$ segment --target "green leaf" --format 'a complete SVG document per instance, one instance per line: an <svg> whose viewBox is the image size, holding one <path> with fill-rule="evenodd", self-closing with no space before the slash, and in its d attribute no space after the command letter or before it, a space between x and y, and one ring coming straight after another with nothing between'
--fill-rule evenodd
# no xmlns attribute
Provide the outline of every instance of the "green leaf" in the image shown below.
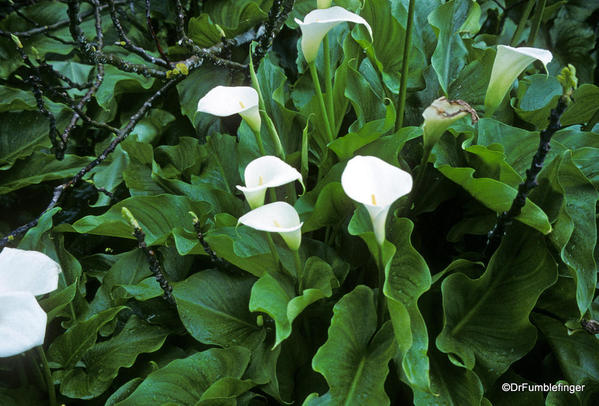
<svg viewBox="0 0 599 406"><path fill-rule="evenodd" d="M85 368L77 367L58 373L60 384L60 390L63 395L73 398L89 399L98 396L107 390L118 373L119 369L132 366L139 354L154 352L161 348L168 334L167 330L157 326L151 326L134 315L129 318L122 331L108 340L97 343L86 352L82 358Z"/></svg>
<svg viewBox="0 0 599 406"><path fill-rule="evenodd" d="M387 87L394 93L398 93L403 55L400 50L403 49L403 45L405 34L405 29L395 17L392 11L392 2L385 0L370 0L365 3L360 13L363 18L368 22L373 31L373 41L368 33L366 29L358 28L354 29L352 35L361 46L365 49L368 56L380 72ZM412 55L412 60L416 60L415 55L421 56L417 49Z"/></svg>
<svg viewBox="0 0 599 406"><path fill-rule="evenodd" d="M48 135L48 122L46 117L37 112L24 111L22 112L13 112L0 114L0 169L4 170L9 168L14 164L17 159L30 155L37 147L50 145L50 141ZM27 131L21 131L25 123L27 126Z"/></svg>
<svg viewBox="0 0 599 406"><path fill-rule="evenodd" d="M199 16L190 18L188 24L188 36L199 46L203 48L208 48L220 42L222 38L225 34L221 28L216 23L215 25L208 14L203 13Z"/></svg>
<svg viewBox="0 0 599 406"><path fill-rule="evenodd" d="M543 74L535 74L519 81L517 99L512 99L512 106L518 115L523 119L532 124L537 128L542 129L546 128L549 123L550 111L557 105L558 99L562 94L562 88L558 80L554 77L548 77Z"/></svg>
<svg viewBox="0 0 599 406"><path fill-rule="evenodd" d="M115 404L115 406L160 405L174 404L179 405L188 405L205 404L197 402L216 398L235 397L248 390L251 385L243 385L240 380L250 360L250 352L244 347L232 347L227 349L210 349L170 363L166 366L150 374L133 392L129 397ZM238 383L234 385L227 385L221 380L231 378ZM207 404L219 404L215 400Z"/></svg>
<svg viewBox="0 0 599 406"><path fill-rule="evenodd" d="M488 208L498 213L500 213L508 210L517 194L517 189L495 179L485 178L479 178L474 176L476 170L468 167L452 167L448 165L441 165L436 167L444 176L461 186L477 200ZM515 219L545 234L548 234L552 229L546 214L533 202L527 199L520 215Z"/></svg>
<svg viewBox="0 0 599 406"><path fill-rule="evenodd" d="M389 405L389 399L384 389L384 384L388 371L388 364L395 352L392 329L390 323L386 323L377 333L376 328L376 312L373 294L371 289L360 284L351 292L345 295L333 308L334 313L328 333L328 339L318 350L312 361L312 368L323 375L329 385L332 403L349 405L358 404Z"/></svg>
<svg viewBox="0 0 599 406"><path fill-rule="evenodd" d="M99 106L108 111L116 111L117 107L116 97L121 94L126 93L136 93L151 88L154 82L154 78L148 78L136 73L122 71L116 67L111 65L105 65L105 70L104 79L95 94L95 98ZM135 55L135 63L142 63L143 59Z"/></svg>
<svg viewBox="0 0 599 406"><path fill-rule="evenodd" d="M428 20L432 26L438 38L437 46L431 60L432 65L436 73L442 89L446 94L450 85L465 65L467 52L465 45L459 32L468 31L478 32L476 28L471 26L471 22L480 17L481 10L478 4L469 0L451 0L446 3L438 7L434 12L429 15Z"/></svg>
<svg viewBox="0 0 599 406"><path fill-rule="evenodd" d="M533 321L540 331L551 347L552 352L557 359L562 372L567 381L573 384L583 384L585 380L596 382L599 380L599 363L596 357L592 355L596 353L599 348L599 343L596 336L580 331L572 334L564 324L558 320L539 313L533 313ZM593 390L596 394L597 389Z"/></svg>
<svg viewBox="0 0 599 406"><path fill-rule="evenodd" d="M303 233L319 229L325 226L335 226L345 219L353 210L354 205L344 192L342 186L339 182L329 182L316 196L316 193L308 193L299 199L295 207L301 217L308 216L302 227Z"/></svg>
<svg viewBox="0 0 599 406"><path fill-rule="evenodd" d="M203 202L192 202L183 196L165 195L157 196L137 196L126 199L114 205L105 213L99 216L87 216L73 223L72 229L79 233L84 233L134 239L132 226L121 216L121 209L125 207L129 209L140 225L146 236L146 244L151 245L159 245L164 243L171 234L174 228L192 228L192 220L188 211L199 213L207 211L207 204Z"/></svg>
<svg viewBox="0 0 599 406"><path fill-rule="evenodd" d="M265 331L256 325L256 319L248 309L251 287L255 279L249 276L235 276L213 270L207 270L195 274L184 281L173 284L173 295L176 300L179 315L183 324L192 337L203 343L228 347L236 345L241 345L253 350L265 339Z"/></svg>
<svg viewBox="0 0 599 406"><path fill-rule="evenodd" d="M51 344L48 350L48 360L54 363L65 369L71 369L96 342L98 333L101 327L110 322L121 311L127 307L121 306L106 310L94 315L88 319L83 321L78 321Z"/></svg>
<svg viewBox="0 0 599 406"><path fill-rule="evenodd" d="M593 84L582 84L574 93L572 96L573 102L566 110L560 119L561 124L565 126L575 124L580 124L588 122L599 109L599 87Z"/></svg>
<svg viewBox="0 0 599 406"><path fill-rule="evenodd" d="M427 265L424 259L412 245L410 239L414 225L410 220L401 218L393 221L388 238L396 247L398 254L394 256L391 262L386 268L386 276L384 290L396 340L398 344L403 372L410 384L424 391L430 391L428 348L428 335L426 323L418 307L418 298L431 287L431 276Z"/></svg>
<svg viewBox="0 0 599 406"><path fill-rule="evenodd" d="M432 390L431 392L414 389L414 406L431 406L429 405L441 406L482 405L481 400L483 396L483 386L477 375L473 372L465 368L457 367L450 362L445 355L433 349L430 354L431 366L431 382Z"/></svg>
<svg viewBox="0 0 599 406"><path fill-rule="evenodd" d="M344 160L349 159L354 156L355 151L376 140L390 131L394 126L396 112L393 104L388 103L386 113L386 118L368 122L355 132L351 132L348 134L335 140L328 145L330 149L334 151L340 160Z"/></svg>
<svg viewBox="0 0 599 406"><path fill-rule="evenodd" d="M51 180L62 179L74 176L77 173L90 162L92 161L92 157L80 157L76 155L66 154L63 160L57 160L55 156L41 152L35 152L29 159L17 161L10 170L3 172L0 184L0 194L4 194L16 190L32 185Z"/></svg>
<svg viewBox="0 0 599 406"><path fill-rule="evenodd" d="M207 233L206 232L205 240L218 256L257 277L259 277L269 270L273 270L277 269L277 265L274 261L267 241L264 233L245 226L241 226L237 227L237 219L225 214L216 215L216 227Z"/></svg>
<svg viewBox="0 0 599 406"><path fill-rule="evenodd" d="M510 365L531 350L536 340L536 331L529 321L529 314L541 293L556 281L556 265L542 238L531 231L523 232L521 227L507 236L491 259L485 272L480 278L472 279L461 273L455 273L444 279L442 286L444 321L443 329L437 338L436 344L441 351L449 354L451 361L455 364L476 372L487 386L508 369Z"/></svg>
<svg viewBox="0 0 599 406"><path fill-rule="evenodd" d="M214 22L223 28L227 35L227 38L231 38L245 31L267 17L265 10L270 6L268 0L224 0L216 2L209 2L204 5L204 11L209 14Z"/></svg>
<svg viewBox="0 0 599 406"><path fill-rule="evenodd" d="M594 258L594 252L597 240L596 217L596 205L599 198L599 193L574 163L571 151L566 151L558 159L554 160L546 175L555 190L564 196L554 229L550 237L562 260L575 276L577 287L576 300L582 317L590 307L594 297L597 280L597 265Z"/></svg>
<svg viewBox="0 0 599 406"><path fill-rule="evenodd" d="M251 312L264 312L274 319L276 327L276 337L273 348L277 346L291 335L293 322L302 311L311 304L321 299L332 295L332 287L338 285L331 266L318 257L310 257L306 262L303 273L303 293L296 297L294 282L287 277L279 273L266 273L253 285L249 306Z"/></svg>

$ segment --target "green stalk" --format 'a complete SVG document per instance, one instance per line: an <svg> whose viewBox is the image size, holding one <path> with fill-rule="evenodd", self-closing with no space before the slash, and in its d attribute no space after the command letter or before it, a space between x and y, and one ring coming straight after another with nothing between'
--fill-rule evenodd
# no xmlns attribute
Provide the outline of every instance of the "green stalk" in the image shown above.
<svg viewBox="0 0 599 406"><path fill-rule="evenodd" d="M316 67L314 63L310 63L309 68L315 88L319 103L323 120L325 124L326 129L329 142L333 142L333 137L329 119L328 120L327 108L326 110L323 94L320 85L317 72Z"/></svg>
<svg viewBox="0 0 599 406"><path fill-rule="evenodd" d="M532 20L532 25L528 40L527 39L527 44L529 47L533 47L537 35L541 24L546 5L546 0L540 0L535 9L535 13Z"/></svg>
<svg viewBox="0 0 599 406"><path fill-rule="evenodd" d="M294 250L296 251L293 251L295 263L297 280L298 280L298 294L301 295L303 291L303 268L299 254L299 250Z"/></svg>
<svg viewBox="0 0 599 406"><path fill-rule="evenodd" d="M331 65L329 43L328 35L325 35L323 40L324 62L324 70L326 98L328 115L329 120L333 132L333 136L335 136L335 114L333 96L333 84L331 74Z"/></svg>
<svg viewBox="0 0 599 406"><path fill-rule="evenodd" d="M54 382L53 382L50 369L48 363L43 347L39 346L40 347L36 347L41 361L42 361L43 369L44 374L47 386L48 394L49 406L56 406L56 398Z"/></svg>
<svg viewBox="0 0 599 406"><path fill-rule="evenodd" d="M277 269L280 270L280 258L271 235L268 231L266 234L268 243L271 251L272 256L275 261Z"/></svg>
<svg viewBox="0 0 599 406"><path fill-rule="evenodd" d="M397 116L395 130L397 130L403 127L403 122L405 111L407 92L407 83L409 71L409 62L411 47L412 32L415 8L415 0L410 0L408 9L408 13L406 27L406 35L404 44L401 77L401 84L399 100L399 107L397 112Z"/></svg>
<svg viewBox="0 0 599 406"><path fill-rule="evenodd" d="M382 246L379 246L378 255L377 265L378 271L378 286L377 313L377 323L379 327L383 324L386 308L386 299L384 293L385 271L385 267L383 261Z"/></svg>
<svg viewBox="0 0 599 406"><path fill-rule="evenodd" d="M511 46L514 47L519 43L520 37L525 28L529 16L536 1L537 0L529 0L523 13L521 16L519 23L510 43Z"/></svg>
<svg viewBox="0 0 599 406"><path fill-rule="evenodd" d="M256 142L258 146L260 154L263 156L266 155L266 154L262 141L260 133L260 131L254 131L253 129L253 132L255 136Z"/></svg>

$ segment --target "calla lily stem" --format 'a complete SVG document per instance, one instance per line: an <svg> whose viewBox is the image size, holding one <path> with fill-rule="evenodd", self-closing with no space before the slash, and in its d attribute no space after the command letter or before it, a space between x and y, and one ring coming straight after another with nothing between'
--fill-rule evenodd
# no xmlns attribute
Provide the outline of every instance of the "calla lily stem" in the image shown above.
<svg viewBox="0 0 599 406"><path fill-rule="evenodd" d="M333 135L335 135L335 117L334 110L333 89L333 85L331 73L331 62L329 44L329 39L327 34L323 40L324 62L324 69L325 85L327 108L328 113L329 121L332 127Z"/></svg>
<svg viewBox="0 0 599 406"><path fill-rule="evenodd" d="M320 105L321 113L326 129L329 143L333 141L332 130L328 116L322 91L320 85L316 68L315 63L310 63L309 68L315 88L318 99Z"/></svg>
<svg viewBox="0 0 599 406"><path fill-rule="evenodd" d="M510 45L514 47L517 46L520 40L520 37L525 28L529 16L537 0L529 0L523 13L522 14L515 32L510 43Z"/></svg>
<svg viewBox="0 0 599 406"><path fill-rule="evenodd" d="M45 352L42 346L38 346L37 349L40 359L42 363L45 380L47 385L49 405L52 406L56 406L56 399L55 388L48 362L46 357Z"/></svg>
<svg viewBox="0 0 599 406"><path fill-rule="evenodd" d="M303 291L303 268L300 257L299 252L299 250L298 250L293 251L293 253L295 262L297 281L298 279L298 294L301 295Z"/></svg>
<svg viewBox="0 0 599 406"><path fill-rule="evenodd" d="M377 323L379 327L383 324L386 308L386 299L384 294L385 272L385 266L383 260L382 245L379 245L377 262L378 268L378 287L377 314Z"/></svg>
<svg viewBox="0 0 599 406"><path fill-rule="evenodd" d="M266 154L261 137L260 132L261 131L253 131L255 136L256 142L258 146L260 154L263 156L266 155Z"/></svg>
<svg viewBox="0 0 599 406"><path fill-rule="evenodd" d="M404 45L401 76L401 85L399 99L399 107L397 112L397 116L395 130L397 130L403 127L403 122L405 111L407 92L407 82L409 70L409 63L411 47L411 41L415 7L415 0L410 0L408 10L406 29L406 33Z"/></svg>
<svg viewBox="0 0 599 406"><path fill-rule="evenodd" d="M546 5L546 0L540 0L535 9L535 13L532 20L532 25L529 36L527 42L527 46L533 47L537 35L541 24Z"/></svg>

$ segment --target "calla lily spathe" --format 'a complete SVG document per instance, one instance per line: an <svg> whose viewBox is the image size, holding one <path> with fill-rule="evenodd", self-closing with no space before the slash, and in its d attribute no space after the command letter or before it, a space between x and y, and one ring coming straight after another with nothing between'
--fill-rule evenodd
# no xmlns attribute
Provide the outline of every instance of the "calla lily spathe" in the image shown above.
<svg viewBox="0 0 599 406"><path fill-rule="evenodd" d="M422 115L424 119L423 131L424 149L429 150L435 145L450 125L459 119L470 114L473 122L477 121L478 117L475 111L465 102L457 100L449 100L445 97L441 97L433 101L430 106L425 109Z"/></svg>
<svg viewBox="0 0 599 406"><path fill-rule="evenodd" d="M206 113L222 117L238 114L246 121L253 131L260 132L261 120L259 110L259 98L255 89L247 86L230 87L224 86L217 86L211 90L203 97L198 101L197 111Z"/></svg>
<svg viewBox="0 0 599 406"><path fill-rule="evenodd" d="M300 26L302 33L301 45L304 56L306 60L309 64L315 61L321 43L324 37L333 27L344 22L351 22L364 25L372 37L372 29L366 20L357 14L352 13L341 7L336 6L324 9L317 9L312 11L306 15L303 22L296 18L295 22Z"/></svg>
<svg viewBox="0 0 599 406"><path fill-rule="evenodd" d="M520 75L528 65L536 60L541 61L546 69L546 65L552 60L552 55L550 51L538 48L524 47L515 48L510 46L498 45L490 79L485 98L485 114L489 116L495 111L500 104L516 78Z"/></svg>
<svg viewBox="0 0 599 406"><path fill-rule="evenodd" d="M299 249L301 242L301 228L303 224L300 220L297 211L289 204L285 202L273 202L257 208L247 213L238 220L238 222L257 230L269 232L278 232L291 250L296 251Z"/></svg>
<svg viewBox="0 0 599 406"><path fill-rule="evenodd" d="M377 243L381 246L385 238L385 226L387 215L391 205L398 199L411 191L413 182L410 174L374 156L357 156L348 161L341 178L342 187L347 195L352 199L360 203L364 204L370 215Z"/></svg>
<svg viewBox="0 0 599 406"><path fill-rule="evenodd" d="M247 165L244 172L245 186L235 186L243 192L251 208L254 209L263 205L267 188L280 186L298 180L303 185L302 176L297 170L279 158L274 156L263 156L254 160Z"/></svg>
<svg viewBox="0 0 599 406"><path fill-rule="evenodd" d="M46 329L47 315L39 305L35 296L51 292L58 287L58 276L61 271L60 266L46 255L35 251L26 251L18 249L4 248L0 255L0 357L8 357L16 355L35 347L43 344Z"/></svg>

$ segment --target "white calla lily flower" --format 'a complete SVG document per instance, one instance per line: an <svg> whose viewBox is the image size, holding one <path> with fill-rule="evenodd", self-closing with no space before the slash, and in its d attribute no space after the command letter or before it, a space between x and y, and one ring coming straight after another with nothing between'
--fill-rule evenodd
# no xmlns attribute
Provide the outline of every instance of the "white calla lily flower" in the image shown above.
<svg viewBox="0 0 599 406"><path fill-rule="evenodd" d="M341 7L335 6L324 9L317 9L312 11L306 15L303 22L296 18L295 21L300 27L302 32L302 38L301 43L302 51L306 60L309 64L315 61L321 43L324 37L333 27L344 22L351 22L364 25L372 37L372 29L366 20L358 15L348 11Z"/></svg>
<svg viewBox="0 0 599 406"><path fill-rule="evenodd" d="M262 231L279 233L291 250L296 251L299 249L301 242L301 228L303 224L300 220L297 212L294 207L285 202L273 202L257 208L247 213L238 220L238 222L252 228Z"/></svg>
<svg viewBox="0 0 599 406"><path fill-rule="evenodd" d="M360 203L364 204L370 215L377 243L382 246L385 238L385 225L388 212L392 204L398 199L411 191L413 182L410 174L374 156L357 156L348 161L341 178L342 187L347 195L352 199Z"/></svg>
<svg viewBox="0 0 599 406"><path fill-rule="evenodd" d="M222 117L238 114L246 121L253 131L260 132L261 120L259 110L259 98L255 89L247 86L230 87L224 86L216 86L198 101L197 111L206 113Z"/></svg>
<svg viewBox="0 0 599 406"><path fill-rule="evenodd" d="M34 251L28 251L17 249L5 248L0 254L0 338L0 357L8 357L16 355L43 344L45 335L47 316L34 297L57 289L58 284L58 276L61 270L59 265L44 254Z"/></svg>
<svg viewBox="0 0 599 406"><path fill-rule="evenodd" d="M424 119L423 132L424 146L425 150L430 149L435 145L450 125L459 119L470 114L474 124L479 119L474 109L464 102L460 100L449 100L445 97L441 97L433 101L430 106L425 109L422 115Z"/></svg>
<svg viewBox="0 0 599 406"><path fill-rule="evenodd" d="M547 64L552 61L552 55L550 51L542 49L529 47L513 47L502 45L498 45L490 79L485 98L485 114L489 116L496 110L511 87L514 81L524 70L528 65L536 60L541 61L546 69Z"/></svg>
<svg viewBox="0 0 599 406"><path fill-rule="evenodd" d="M279 158L274 156L263 156L254 160L247 165L244 172L245 186L241 186L237 185L236 187L243 192L251 208L254 209L263 205L267 188L280 186L294 181L299 180L303 187L302 175L294 168Z"/></svg>

